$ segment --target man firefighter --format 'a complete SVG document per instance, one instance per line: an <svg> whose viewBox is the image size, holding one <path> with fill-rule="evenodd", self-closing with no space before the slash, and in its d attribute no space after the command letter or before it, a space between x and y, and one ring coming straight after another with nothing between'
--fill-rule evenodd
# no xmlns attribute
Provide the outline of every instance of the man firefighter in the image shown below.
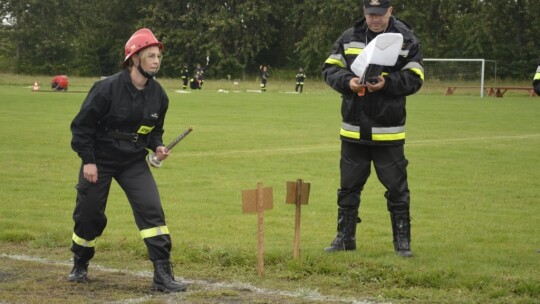
<svg viewBox="0 0 540 304"><path fill-rule="evenodd" d="M303 89L304 83L306 76L302 67L300 67L295 77L296 82L295 91L298 93L302 93Z"/></svg>
<svg viewBox="0 0 540 304"><path fill-rule="evenodd" d="M364 18L356 22L354 26L345 31L337 41L323 67L323 76L327 84L342 95L341 115L342 114L341 136L340 185L337 195L338 214L337 227L337 235L325 252L356 250L356 227L360 220L358 216L361 192L370 174L372 162L378 178L386 189L385 196L393 230L393 241L395 253L404 257L412 256L410 245L410 196L407 179L407 160L404 154L406 110L405 112L406 96L413 94L421 88L424 77L423 60L419 42L408 25L392 16L393 7L390 0L364 0ZM378 35L384 33L401 33L405 40L395 66L370 66L371 74L365 77L372 80L364 85L359 82L360 78L352 72L351 65L359 53ZM359 93L365 90L365 94Z"/></svg>
<svg viewBox="0 0 540 304"><path fill-rule="evenodd" d="M154 267L153 288L161 291L172 292L185 291L187 286L183 283L175 281L170 262L171 241L156 183L145 159L149 149L155 152L159 160L165 160L170 154L162 142L163 127L169 101L166 92L154 78L161 64L163 46L149 29L144 28L137 31L130 37L125 46L124 70L94 84L83 103L80 110L71 123L72 147L82 160L77 187L76 207L73 213L74 227L71 250L74 254L74 266L68 277L69 281L79 282L86 280L89 262L94 256L97 239L102 233L107 223L105 212L108 195L113 177L126 194L134 215L135 221Z"/></svg>
<svg viewBox="0 0 540 304"><path fill-rule="evenodd" d="M189 79L189 71L187 63L184 63L181 69L181 77L183 84L182 90L183 89L184 91L187 87Z"/></svg>
<svg viewBox="0 0 540 304"><path fill-rule="evenodd" d="M270 76L268 70L268 66L266 65L261 65L260 68L261 76L261 80L260 87L262 92L266 92L266 89L267 81Z"/></svg>
<svg viewBox="0 0 540 304"><path fill-rule="evenodd" d="M536 93L536 94L540 96L540 61L539 61L533 81L533 87Z"/></svg>

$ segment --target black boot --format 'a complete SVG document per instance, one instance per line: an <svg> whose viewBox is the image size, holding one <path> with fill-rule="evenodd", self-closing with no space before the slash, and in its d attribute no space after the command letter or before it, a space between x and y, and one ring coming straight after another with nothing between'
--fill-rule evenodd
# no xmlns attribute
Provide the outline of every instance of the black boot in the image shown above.
<svg viewBox="0 0 540 304"><path fill-rule="evenodd" d="M173 275L171 262L168 260L158 260L153 262L154 268L153 288L165 292L182 292L187 290L187 284L176 282Z"/></svg>
<svg viewBox="0 0 540 304"><path fill-rule="evenodd" d="M349 251L356 250L356 240L355 236L357 223L362 222L358 216L358 211L339 208L338 211L338 216L337 235L333 241L330 247L325 248L325 252L345 251Z"/></svg>
<svg viewBox="0 0 540 304"><path fill-rule="evenodd" d="M77 282L81 282L86 281L87 277L87 272L89 264L89 261L82 260L75 255L74 256L74 265L68 277L68 281Z"/></svg>
<svg viewBox="0 0 540 304"><path fill-rule="evenodd" d="M407 211L394 211L390 213L391 217L392 226L393 234L393 241L395 252L398 255L404 257L411 257L412 253L410 247L411 238L410 227L410 217L408 209Z"/></svg>

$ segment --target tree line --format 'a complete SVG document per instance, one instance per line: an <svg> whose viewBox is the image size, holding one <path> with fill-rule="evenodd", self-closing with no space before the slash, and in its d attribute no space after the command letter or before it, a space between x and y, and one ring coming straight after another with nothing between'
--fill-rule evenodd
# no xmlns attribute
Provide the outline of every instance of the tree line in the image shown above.
<svg viewBox="0 0 540 304"><path fill-rule="evenodd" d="M128 0L69 0L3 0L0 4L0 68L4 71L28 74L66 74L84 76L110 75L119 70L124 56L124 45L132 33L139 28L148 26L165 46L165 58L159 73L166 77L179 77L181 64L188 63L191 67L198 63L205 65L209 56L208 77L224 78L231 74L235 79L257 72L260 64L266 64L275 69L292 70L302 67L311 75L319 78L321 67L335 41L342 32L363 16L362 0ZM394 15L411 25L420 39L425 58L481 58L497 61L499 78L521 80L532 78L540 56L540 29L536 16L540 10L540 0L393 0Z"/></svg>

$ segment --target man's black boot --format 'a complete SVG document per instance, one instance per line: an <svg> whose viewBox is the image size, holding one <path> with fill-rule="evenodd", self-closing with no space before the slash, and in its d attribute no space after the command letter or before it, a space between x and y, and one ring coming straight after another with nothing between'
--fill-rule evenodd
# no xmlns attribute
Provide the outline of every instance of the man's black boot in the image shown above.
<svg viewBox="0 0 540 304"><path fill-rule="evenodd" d="M393 241L395 252L398 255L404 257L411 257L412 255L410 245L411 241L410 222L410 218L409 211L407 210L405 211L394 211L390 213L391 217L392 226L393 234Z"/></svg>
<svg viewBox="0 0 540 304"><path fill-rule="evenodd" d="M169 260L158 260L153 262L154 268L153 288L165 292L182 292L187 290L187 284L175 281L171 263Z"/></svg>
<svg viewBox="0 0 540 304"><path fill-rule="evenodd" d="M357 224L361 222L360 218L358 216L358 211L340 208L338 210L338 216L337 235L333 241L330 247L325 248L325 252L346 251L351 251L356 250L356 228Z"/></svg>
<svg viewBox="0 0 540 304"><path fill-rule="evenodd" d="M74 265L68 277L68 281L77 282L81 282L86 281L87 277L87 272L89 264L89 261L85 260L82 260L75 255L74 255L73 259L74 261Z"/></svg>

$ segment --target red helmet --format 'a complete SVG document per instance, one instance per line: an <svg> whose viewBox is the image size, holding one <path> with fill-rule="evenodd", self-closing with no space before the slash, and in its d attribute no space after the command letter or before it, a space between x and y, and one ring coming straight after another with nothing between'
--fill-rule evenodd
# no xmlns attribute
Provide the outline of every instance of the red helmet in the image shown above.
<svg viewBox="0 0 540 304"><path fill-rule="evenodd" d="M146 28L142 28L135 32L130 38L127 42L125 46L125 56L124 63L126 63L129 58L134 54L145 48L152 46L158 46L160 50L163 50L163 44L157 40L152 31Z"/></svg>

